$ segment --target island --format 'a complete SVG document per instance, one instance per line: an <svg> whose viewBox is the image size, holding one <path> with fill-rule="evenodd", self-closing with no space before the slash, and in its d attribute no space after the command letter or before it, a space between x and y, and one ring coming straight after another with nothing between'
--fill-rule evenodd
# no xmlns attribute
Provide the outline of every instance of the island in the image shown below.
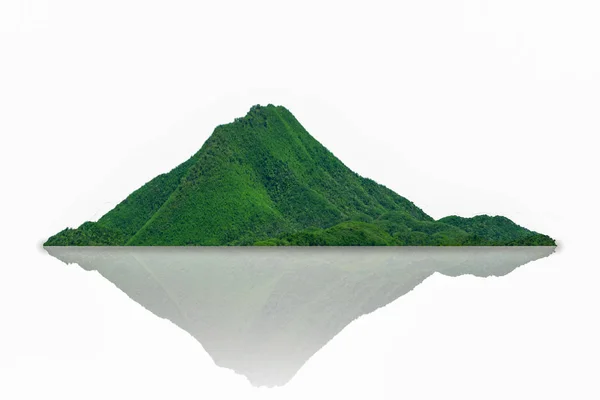
<svg viewBox="0 0 600 400"><path fill-rule="evenodd" d="M409 200L377 182L353 172L305 130L293 115L284 106L253 106L246 115L227 124L217 126L199 150L185 162L147 182L95 222L87 221L75 229L67 228L49 238L43 246L556 246L554 239L518 225L506 217L482 215L469 218L450 216L435 220Z"/></svg>

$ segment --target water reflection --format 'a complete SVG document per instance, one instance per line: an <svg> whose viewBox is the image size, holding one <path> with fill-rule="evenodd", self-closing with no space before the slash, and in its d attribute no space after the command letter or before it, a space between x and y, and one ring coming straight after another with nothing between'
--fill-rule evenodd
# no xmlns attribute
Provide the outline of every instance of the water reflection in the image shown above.
<svg viewBox="0 0 600 400"><path fill-rule="evenodd" d="M159 317L167 318L196 338L217 364L243 374L256 386L274 386L286 384L309 358L353 320L389 303L413 289L435 271L452 277L468 273L477 276L502 276L527 262L551 255L555 247L389 248L182 248L46 247L51 255L67 263L76 263L86 270L96 270L134 300Z"/></svg>

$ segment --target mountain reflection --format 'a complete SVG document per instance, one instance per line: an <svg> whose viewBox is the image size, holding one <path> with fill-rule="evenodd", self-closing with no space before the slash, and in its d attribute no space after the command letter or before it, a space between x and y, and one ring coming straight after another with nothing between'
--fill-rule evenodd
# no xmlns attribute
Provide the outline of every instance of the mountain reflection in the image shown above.
<svg viewBox="0 0 600 400"><path fill-rule="evenodd" d="M482 277L504 275L527 262L551 255L555 247L469 247L443 248L421 247L397 248L271 248L89 247L45 247L49 254L67 263L76 263L86 270L96 270L134 300L159 317L168 319L195 337L217 364L243 374L256 386L286 385L307 360L353 320L393 301L411 290L436 271L449 276L468 274Z"/></svg>

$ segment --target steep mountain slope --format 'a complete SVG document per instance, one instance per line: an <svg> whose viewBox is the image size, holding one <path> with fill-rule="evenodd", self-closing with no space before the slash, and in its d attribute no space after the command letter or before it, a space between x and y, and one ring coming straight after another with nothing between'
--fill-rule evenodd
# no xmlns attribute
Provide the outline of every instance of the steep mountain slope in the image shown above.
<svg viewBox="0 0 600 400"><path fill-rule="evenodd" d="M477 222L473 225L453 219L435 221L410 201L374 181L362 177L352 171L310 135L286 108L270 105L264 107L256 105L252 107L246 116L226 125L220 125L194 156L168 173L158 176L137 190L96 222L86 222L77 229L67 229L50 238L45 245L375 245L428 245L507 244L507 240L529 240L533 243L542 243L534 232L524 230L517 234L496 235L494 230L482 230ZM497 228L502 232L523 229L509 222Z"/></svg>

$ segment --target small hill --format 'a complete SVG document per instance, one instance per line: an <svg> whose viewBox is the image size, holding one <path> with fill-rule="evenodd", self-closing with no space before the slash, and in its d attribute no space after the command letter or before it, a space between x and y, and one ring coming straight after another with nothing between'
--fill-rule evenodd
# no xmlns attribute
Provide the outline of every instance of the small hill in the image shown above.
<svg viewBox="0 0 600 400"><path fill-rule="evenodd" d="M349 245L556 245L552 239L521 227L504 217L477 216L473 218L447 217L436 221L410 201L382 185L354 173L308 133L290 112L282 106L262 106L256 105L244 116L231 123L218 126L196 154L169 172L158 176L135 191L96 222L86 222L76 229L68 228L47 239L46 246L130 246L247 245L319 245L326 246Z"/></svg>

